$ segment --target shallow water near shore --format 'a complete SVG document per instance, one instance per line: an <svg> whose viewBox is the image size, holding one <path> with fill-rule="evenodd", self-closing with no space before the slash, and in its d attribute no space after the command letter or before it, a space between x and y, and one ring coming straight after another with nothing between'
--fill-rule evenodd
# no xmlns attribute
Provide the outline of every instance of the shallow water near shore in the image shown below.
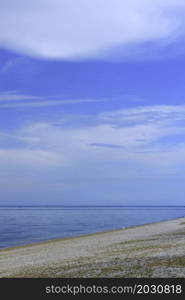
<svg viewBox="0 0 185 300"><path fill-rule="evenodd" d="M185 207L181 206L129 206L93 206L89 207L85 206L78 207L72 206L68 207L56 206L14 206L10 207L2 206L0 209L0 248L15 246L38 242L51 239L76 236L86 234L117 229L127 227L162 221L182 217L185 215Z"/></svg>

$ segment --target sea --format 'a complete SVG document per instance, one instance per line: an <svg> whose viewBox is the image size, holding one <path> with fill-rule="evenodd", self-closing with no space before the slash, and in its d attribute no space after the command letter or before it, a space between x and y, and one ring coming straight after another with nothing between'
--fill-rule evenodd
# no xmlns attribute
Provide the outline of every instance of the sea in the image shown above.
<svg viewBox="0 0 185 300"><path fill-rule="evenodd" d="M53 239L78 236L93 233L112 230L150 223L173 219L185 216L185 206L0 206L0 249L4 248L49 240Z"/></svg>

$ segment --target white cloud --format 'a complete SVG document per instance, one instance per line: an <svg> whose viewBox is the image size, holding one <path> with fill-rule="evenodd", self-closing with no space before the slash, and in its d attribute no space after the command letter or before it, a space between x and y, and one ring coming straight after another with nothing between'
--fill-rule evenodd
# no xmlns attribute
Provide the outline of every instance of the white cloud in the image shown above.
<svg viewBox="0 0 185 300"><path fill-rule="evenodd" d="M83 103L95 102L97 101L92 99L80 100L76 99L72 100L68 99L70 100L47 100L35 101L27 103L23 102L19 103L6 103L0 104L0 109L3 108L18 108L25 107L23 108L29 107L33 107L31 108L50 106L63 105L67 105ZM22 99L26 100L26 98L21 99L24 100ZM104 100L100 100L98 101L102 101ZM21 100L20 98L19 100Z"/></svg>
<svg viewBox="0 0 185 300"><path fill-rule="evenodd" d="M151 107L141 107L94 115L95 123L90 122L84 117L81 125L75 126L75 121L68 126L64 123L52 122L33 123L25 126L0 135L0 179L1 191L4 191L4 200L9 198L7 191L12 191L11 201L14 201L14 195L27 202L27 195L36 200L41 197L44 202L47 197L51 204L53 200L59 203L74 201L86 203L102 200L106 204L109 198L112 204L119 200L122 205L128 196L128 203L142 201L143 197L147 198L146 204L151 201L151 192L155 204L156 198L156 192L160 203L162 190L166 194L166 185L170 177L175 179L177 184L182 175L185 165L185 117L184 106L155 106ZM170 186L172 193L167 192L168 200L173 201L174 190L173 181L172 178ZM128 116L133 121L136 113L140 122L132 123L128 122ZM147 122L147 118L153 119L153 122ZM154 117L157 113L159 120ZM26 201L24 196L23 190L26 194ZM140 197L137 192L138 188L140 192ZM182 204L184 199L179 200ZM124 115L126 119L123 123Z"/></svg>
<svg viewBox="0 0 185 300"><path fill-rule="evenodd" d="M22 94L19 92L3 92L1 93L0 94L0 109L3 108L9 108L30 107L42 107L49 106L64 105L75 104L84 103L105 101L105 99L97 99L99 100L93 99L66 99L68 100L62 99L57 99L53 98L53 99L45 97L29 95L27 94Z"/></svg>
<svg viewBox="0 0 185 300"><path fill-rule="evenodd" d="M104 119L108 121L115 120L129 120L129 119L133 121L135 118L138 119L142 118L143 119L149 118L151 116L155 117L158 116L163 119L164 119L165 116L169 118L169 114L175 113L179 116L182 113L184 117L185 111L185 105L154 105L152 106L142 106L134 108L118 110L117 111L105 112L100 114L101 119Z"/></svg>
<svg viewBox="0 0 185 300"><path fill-rule="evenodd" d="M100 120L106 122L114 124L115 122L116 126L125 126L129 125L132 126L140 124L142 127L142 124L146 128L158 126L158 128L162 127L166 132L172 130L173 126L177 128L178 131L185 127L181 128L175 124L185 119L185 105L154 105L152 106L143 106L129 109L125 109L114 111L108 112L104 112L99 115Z"/></svg>
<svg viewBox="0 0 185 300"><path fill-rule="evenodd" d="M37 100L41 99L40 97L31 95L27 95L19 93L0 93L0 102L14 101L29 100Z"/></svg>
<svg viewBox="0 0 185 300"><path fill-rule="evenodd" d="M185 124L178 124L178 120L184 120L185 114L185 106L154 106L152 107L142 107L101 114L94 117L97 123L89 125L87 120L82 126L78 127L73 126L65 127L48 123L37 123L23 129L20 133L21 136L36 140L34 146L39 149L49 149L59 153L74 165L86 164L88 159L90 165L97 165L102 163L119 162L128 161L158 168L165 165L169 167L184 161L184 155L185 147L184 143L185 129ZM162 140L167 137L172 139L170 150L168 143ZM128 121L129 116L132 121L135 120L135 114L137 114L137 122L131 125ZM180 137L178 144L172 141L175 135ZM147 118L154 121L148 123ZM171 113L175 113L172 118Z"/></svg>
<svg viewBox="0 0 185 300"><path fill-rule="evenodd" d="M158 42L159 44L170 43L177 39L180 35L184 34L184 26L185 4L184 0L132 0L128 1L118 0L92 0L94 1L80 0L76 1L72 0L35 0L31 1L19 0L0 0L0 46L23 53L43 58L60 59L69 59L93 57L105 56L111 49L123 47L123 52L131 46L151 42Z"/></svg>
<svg viewBox="0 0 185 300"><path fill-rule="evenodd" d="M68 181L70 177L76 180L83 178L114 178L118 177L123 178L129 178L151 174L157 174L174 172L183 167L185 163L185 145L184 141L185 133L185 124L177 124L178 120L183 120L182 112L185 116L184 106L154 106L152 107L141 107L130 109L111 112L111 119L107 117L109 112L95 116L96 124L91 124L85 119L83 124L77 127L75 124L68 126L57 123L57 126L51 122L35 123L8 133L1 133L0 138L1 147L0 150L0 159L1 171L5 170L11 174L12 169L19 171L20 169L37 170L45 177L45 170L51 170L54 182L57 178ZM128 116L133 117L136 113L142 116L138 122L133 124L127 124L128 120ZM147 122L147 116L150 120L153 113L153 122ZM173 140L177 135L179 138L178 142ZM159 120L156 121L155 114L158 114ZM126 123L122 122L125 115ZM171 112L175 112L172 119ZM169 146L168 139L171 141Z"/></svg>

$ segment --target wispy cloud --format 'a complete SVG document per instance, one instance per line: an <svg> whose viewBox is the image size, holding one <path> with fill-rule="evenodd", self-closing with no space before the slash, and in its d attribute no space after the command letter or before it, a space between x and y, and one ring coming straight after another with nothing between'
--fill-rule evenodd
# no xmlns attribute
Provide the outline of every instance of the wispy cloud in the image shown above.
<svg viewBox="0 0 185 300"><path fill-rule="evenodd" d="M3 92L5 93L0 93L0 109L3 108L20 108L33 107L33 108L49 106L64 105L69 105L83 103L96 102L107 101L104 99L59 99L55 97L55 98L51 99L51 97L45 97L30 95L20 93L10 92Z"/></svg>
<svg viewBox="0 0 185 300"><path fill-rule="evenodd" d="M99 117L102 121L107 122L113 123L115 122L118 124L116 125L128 123L133 124L139 123L143 124L148 123L158 123L167 121L168 122L173 121L171 122L182 120L185 118L185 105L155 105L151 106L141 106L129 109L121 109L116 111L104 112L99 115Z"/></svg>
<svg viewBox="0 0 185 300"><path fill-rule="evenodd" d="M0 102L16 101L33 100L38 100L42 98L40 97L31 95L15 93L11 93L5 92L7 93L0 93Z"/></svg>
<svg viewBox="0 0 185 300"><path fill-rule="evenodd" d="M14 61L12 60L10 60L4 64L1 68L0 71L1 73L5 73L9 70L14 66Z"/></svg>
<svg viewBox="0 0 185 300"><path fill-rule="evenodd" d="M0 135L0 174L3 178L3 183L1 190L11 185L13 190L19 190L20 197L22 197L21 182L28 182L24 191L33 191L34 187L38 189L42 186L43 195L52 197L58 193L59 200L62 194L64 199L80 199L91 194L94 202L94 192L92 195L92 189L98 192L99 199L111 199L112 203L120 199L122 204L123 194L132 199L146 198L151 200L151 190L154 203L156 199L156 192L161 198L161 193L165 193L165 184L161 187L156 181L164 182L169 176L180 178L185 167L185 106L162 106L146 106L93 115L96 120L93 124L87 118L83 118L83 122L77 126L74 121L70 126L56 121L33 122L16 129L11 129L6 133L2 131ZM137 114L136 122L130 123ZM151 188L146 193L149 183ZM162 190L158 193L159 185ZM29 187L30 182L34 183Z"/></svg>
<svg viewBox="0 0 185 300"><path fill-rule="evenodd" d="M155 169L165 165L174 165L175 162L184 161L184 157L185 145L184 141L185 133L185 123L179 121L184 120L185 114L185 106L155 106L151 107L141 107L96 115L96 123L90 125L87 119L80 126L76 127L75 125L66 128L65 126L46 122L34 124L22 129L20 132L14 134L19 136L23 139L35 149L50 150L63 155L70 164L83 164L87 157L95 164L99 164L100 161L109 162L114 161L118 162L127 161L140 163L150 166ZM136 118L136 122L132 124L128 121L128 116L135 121L135 113L141 118ZM179 137L177 142L176 137Z"/></svg>
<svg viewBox="0 0 185 300"><path fill-rule="evenodd" d="M18 57L16 58L7 60L0 69L0 73L4 74L8 72L14 68L15 67L16 67L25 61L26 60L22 57Z"/></svg>
<svg viewBox="0 0 185 300"><path fill-rule="evenodd" d="M113 49L120 49L117 53L123 59L132 53L134 57L143 55L138 50L138 46L148 44L155 42L159 47L163 47L169 44L173 44L178 38L184 36L184 26L185 4L184 0L157 0L153 1L145 0L133 0L129 1L115 0L96 0L92 1L80 0L76 1L68 0L57 0L53 1L45 0L34 0L25 4L25 0L16 0L12 2L11 0L2 0L1 4L0 17L1 21L0 38L0 46L33 56L44 58L59 59L81 59L91 57L100 57L104 56ZM10 61L4 68L5 72L11 65ZM151 47L148 53L152 54Z"/></svg>

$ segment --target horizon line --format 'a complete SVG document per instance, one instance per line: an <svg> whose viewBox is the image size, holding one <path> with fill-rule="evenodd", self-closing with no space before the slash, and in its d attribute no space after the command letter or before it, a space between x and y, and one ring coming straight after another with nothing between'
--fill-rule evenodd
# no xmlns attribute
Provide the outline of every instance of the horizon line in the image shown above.
<svg viewBox="0 0 185 300"><path fill-rule="evenodd" d="M185 205L66 205L52 204L34 205L27 205L17 204L11 205L12 204L8 205L0 205L0 207L55 207L53 206L58 207L185 207Z"/></svg>

